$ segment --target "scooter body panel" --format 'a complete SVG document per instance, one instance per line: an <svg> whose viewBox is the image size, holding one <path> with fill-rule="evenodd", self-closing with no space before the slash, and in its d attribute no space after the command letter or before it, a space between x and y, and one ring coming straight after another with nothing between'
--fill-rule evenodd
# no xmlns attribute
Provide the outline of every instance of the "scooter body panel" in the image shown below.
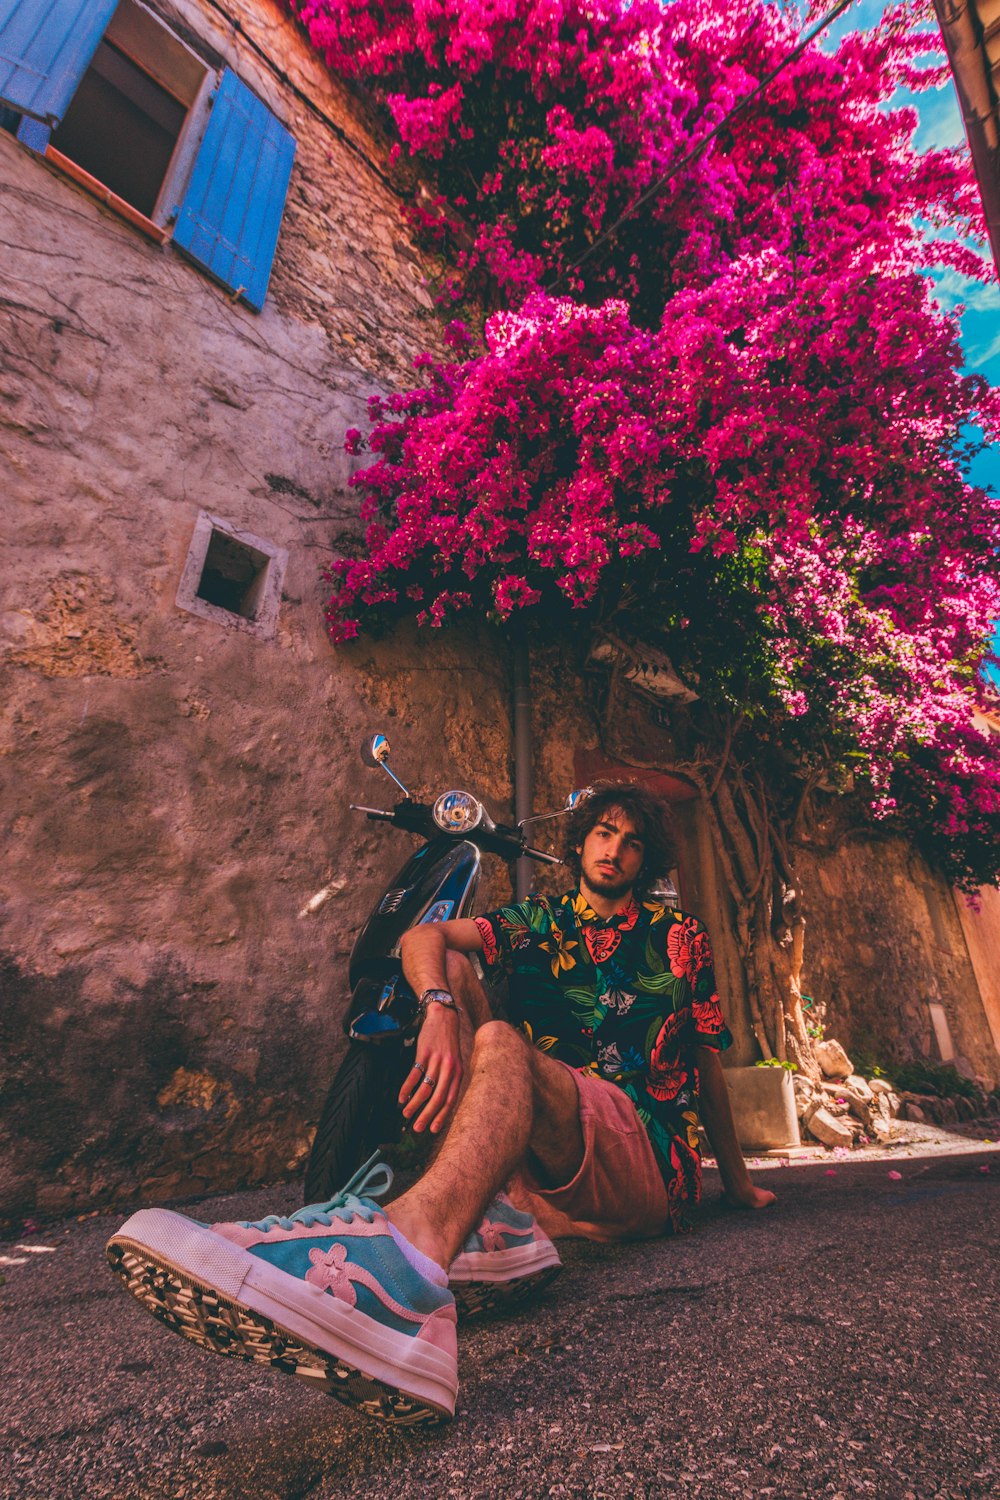
<svg viewBox="0 0 1000 1500"><path fill-rule="evenodd" d="M398 955L402 934L416 925L466 916L471 911L481 872L481 854L468 840L436 839L416 851L400 869L376 905L354 944L348 969L352 1000L345 1022L348 1027L359 1013L395 1002L388 992L405 986Z"/></svg>

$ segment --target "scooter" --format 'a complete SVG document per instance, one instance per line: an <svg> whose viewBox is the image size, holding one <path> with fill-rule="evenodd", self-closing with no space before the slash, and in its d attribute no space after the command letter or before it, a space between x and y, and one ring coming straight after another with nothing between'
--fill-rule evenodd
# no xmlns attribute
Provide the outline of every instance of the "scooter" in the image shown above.
<svg viewBox="0 0 1000 1500"><path fill-rule="evenodd" d="M465 790L445 790L430 804L417 802L389 766L390 744L381 732L366 741L361 751L364 764L385 771L404 796L389 810L351 804L353 810L426 840L404 864L375 905L353 946L348 973L351 997L344 1024L349 1039L348 1050L330 1088L321 1113L307 1167L304 1188L306 1203L327 1201L373 1151L400 1141L404 1124L396 1097L412 1060L420 1018L418 999L404 977L399 955L401 936L413 926L471 916L480 878L482 853L493 853L508 861L524 856L540 862L560 864L562 859L526 844L525 825L570 811L590 789L570 794L565 808L508 826L494 822L479 799Z"/></svg>

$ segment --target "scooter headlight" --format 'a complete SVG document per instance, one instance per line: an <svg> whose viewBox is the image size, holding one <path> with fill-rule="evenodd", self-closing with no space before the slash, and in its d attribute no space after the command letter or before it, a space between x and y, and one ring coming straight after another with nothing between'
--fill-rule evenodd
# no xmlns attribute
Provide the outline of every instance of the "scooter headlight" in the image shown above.
<svg viewBox="0 0 1000 1500"><path fill-rule="evenodd" d="M438 827L448 833L462 833L477 827L483 819L484 811L482 803L469 793L459 790L453 790L441 794L433 805L432 816Z"/></svg>

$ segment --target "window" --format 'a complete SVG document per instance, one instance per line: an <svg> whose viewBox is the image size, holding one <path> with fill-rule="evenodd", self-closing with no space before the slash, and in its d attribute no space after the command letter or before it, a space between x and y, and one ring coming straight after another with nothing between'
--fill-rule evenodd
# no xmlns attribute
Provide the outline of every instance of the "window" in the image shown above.
<svg viewBox="0 0 1000 1500"><path fill-rule="evenodd" d="M213 528L201 572L197 594L198 598L247 619L255 619L266 579L270 560L267 554L217 528Z"/></svg>
<svg viewBox="0 0 1000 1500"><path fill-rule="evenodd" d="M294 140L271 112L228 68L218 76L140 0L19 0L0 22L0 124L150 237L162 242L168 240L257 311L263 306L294 155Z"/></svg>
<svg viewBox="0 0 1000 1500"><path fill-rule="evenodd" d="M209 92L205 80L215 81L205 64L135 0L121 1L63 117L49 139L51 147L155 223L165 224L174 205L167 191L186 125L203 130Z"/></svg>
<svg viewBox="0 0 1000 1500"><path fill-rule="evenodd" d="M288 559L287 551L207 512L199 512L176 598L177 607L214 622L236 628L265 639L273 635L277 626L284 575Z"/></svg>

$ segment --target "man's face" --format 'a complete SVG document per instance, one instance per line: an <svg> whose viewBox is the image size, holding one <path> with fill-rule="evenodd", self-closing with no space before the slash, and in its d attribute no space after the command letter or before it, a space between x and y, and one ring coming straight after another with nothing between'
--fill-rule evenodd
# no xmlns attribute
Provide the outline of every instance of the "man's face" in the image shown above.
<svg viewBox="0 0 1000 1500"><path fill-rule="evenodd" d="M578 850L581 862L581 883L606 900L615 900L627 894L633 887L642 868L645 847L632 819L619 809L611 809L603 813Z"/></svg>

